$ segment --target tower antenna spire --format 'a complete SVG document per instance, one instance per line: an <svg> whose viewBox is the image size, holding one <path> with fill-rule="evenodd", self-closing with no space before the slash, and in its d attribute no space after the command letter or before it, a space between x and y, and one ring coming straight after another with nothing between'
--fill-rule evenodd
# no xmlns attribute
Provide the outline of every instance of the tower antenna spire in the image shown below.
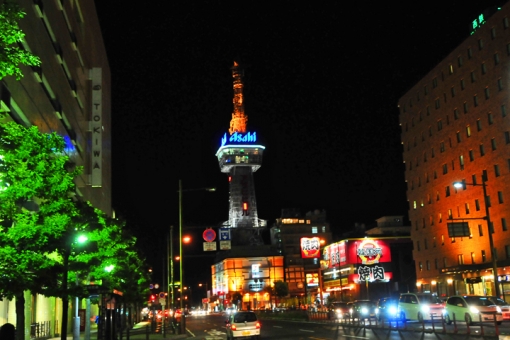
<svg viewBox="0 0 510 340"><path fill-rule="evenodd" d="M244 111L243 92L242 71L240 68L238 63L234 61L234 66L230 69L232 70L233 84L234 95L233 100L233 109L232 118L230 124L229 132L231 135L235 132L242 133L246 133L247 127L246 129L248 118Z"/></svg>

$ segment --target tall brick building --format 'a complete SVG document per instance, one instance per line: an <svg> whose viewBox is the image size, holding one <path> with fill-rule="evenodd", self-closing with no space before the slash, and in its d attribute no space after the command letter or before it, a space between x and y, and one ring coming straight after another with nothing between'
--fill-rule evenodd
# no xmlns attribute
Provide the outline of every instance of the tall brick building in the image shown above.
<svg viewBox="0 0 510 340"><path fill-rule="evenodd" d="M441 295L450 295L454 293L495 294L494 278L492 268L497 267L500 293L510 292L510 152L510 69L510 4L499 8L491 8L473 19L471 35L403 96L399 101L401 136L409 205L409 217L412 225L411 236L414 245L413 256L416 264L417 284L418 290L435 292ZM485 205L488 202L497 262L493 263ZM456 189L452 184L457 181L464 181L464 188ZM485 179L487 197L484 197L482 184Z"/></svg>

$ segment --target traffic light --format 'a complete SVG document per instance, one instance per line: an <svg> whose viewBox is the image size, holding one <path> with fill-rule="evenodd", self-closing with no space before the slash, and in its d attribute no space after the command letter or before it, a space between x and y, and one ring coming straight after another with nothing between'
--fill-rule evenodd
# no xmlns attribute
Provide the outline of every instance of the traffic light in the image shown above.
<svg viewBox="0 0 510 340"><path fill-rule="evenodd" d="M156 300L156 295L155 294L151 294L150 299L151 302L155 302Z"/></svg>

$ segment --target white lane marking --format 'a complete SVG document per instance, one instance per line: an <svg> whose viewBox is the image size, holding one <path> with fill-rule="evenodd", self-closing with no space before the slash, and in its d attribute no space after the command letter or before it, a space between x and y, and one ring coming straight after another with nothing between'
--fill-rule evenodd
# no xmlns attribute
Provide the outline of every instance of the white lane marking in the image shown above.
<svg viewBox="0 0 510 340"><path fill-rule="evenodd" d="M309 330L299 329L299 331L310 332L315 332L313 330Z"/></svg>

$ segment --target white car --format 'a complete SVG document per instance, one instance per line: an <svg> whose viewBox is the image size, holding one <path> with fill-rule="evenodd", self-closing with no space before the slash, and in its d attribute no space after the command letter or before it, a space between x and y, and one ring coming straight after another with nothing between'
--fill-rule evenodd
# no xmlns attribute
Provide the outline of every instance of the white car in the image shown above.
<svg viewBox="0 0 510 340"><path fill-rule="evenodd" d="M401 293L398 306L399 316L402 320L416 320L421 321L425 320L440 319L444 309L444 302L435 295L426 293Z"/></svg>
<svg viewBox="0 0 510 340"><path fill-rule="evenodd" d="M227 307L229 308L226 308L224 313L227 315L230 315L236 313L236 309L232 307Z"/></svg>
<svg viewBox="0 0 510 340"><path fill-rule="evenodd" d="M458 295L449 297L445 306L445 319L448 324L452 324L454 316L456 320L462 320L471 325L474 322L485 321L489 321L493 322L495 317L498 324L502 324L503 318L500 306L498 306L486 296L470 295L464 295L462 296Z"/></svg>
<svg viewBox="0 0 510 340"><path fill-rule="evenodd" d="M232 340L239 337L252 337L252 339L260 339L260 331L261 325L257 318L256 313L249 311L241 311L229 315L227 320L225 321L226 327L227 340Z"/></svg>

